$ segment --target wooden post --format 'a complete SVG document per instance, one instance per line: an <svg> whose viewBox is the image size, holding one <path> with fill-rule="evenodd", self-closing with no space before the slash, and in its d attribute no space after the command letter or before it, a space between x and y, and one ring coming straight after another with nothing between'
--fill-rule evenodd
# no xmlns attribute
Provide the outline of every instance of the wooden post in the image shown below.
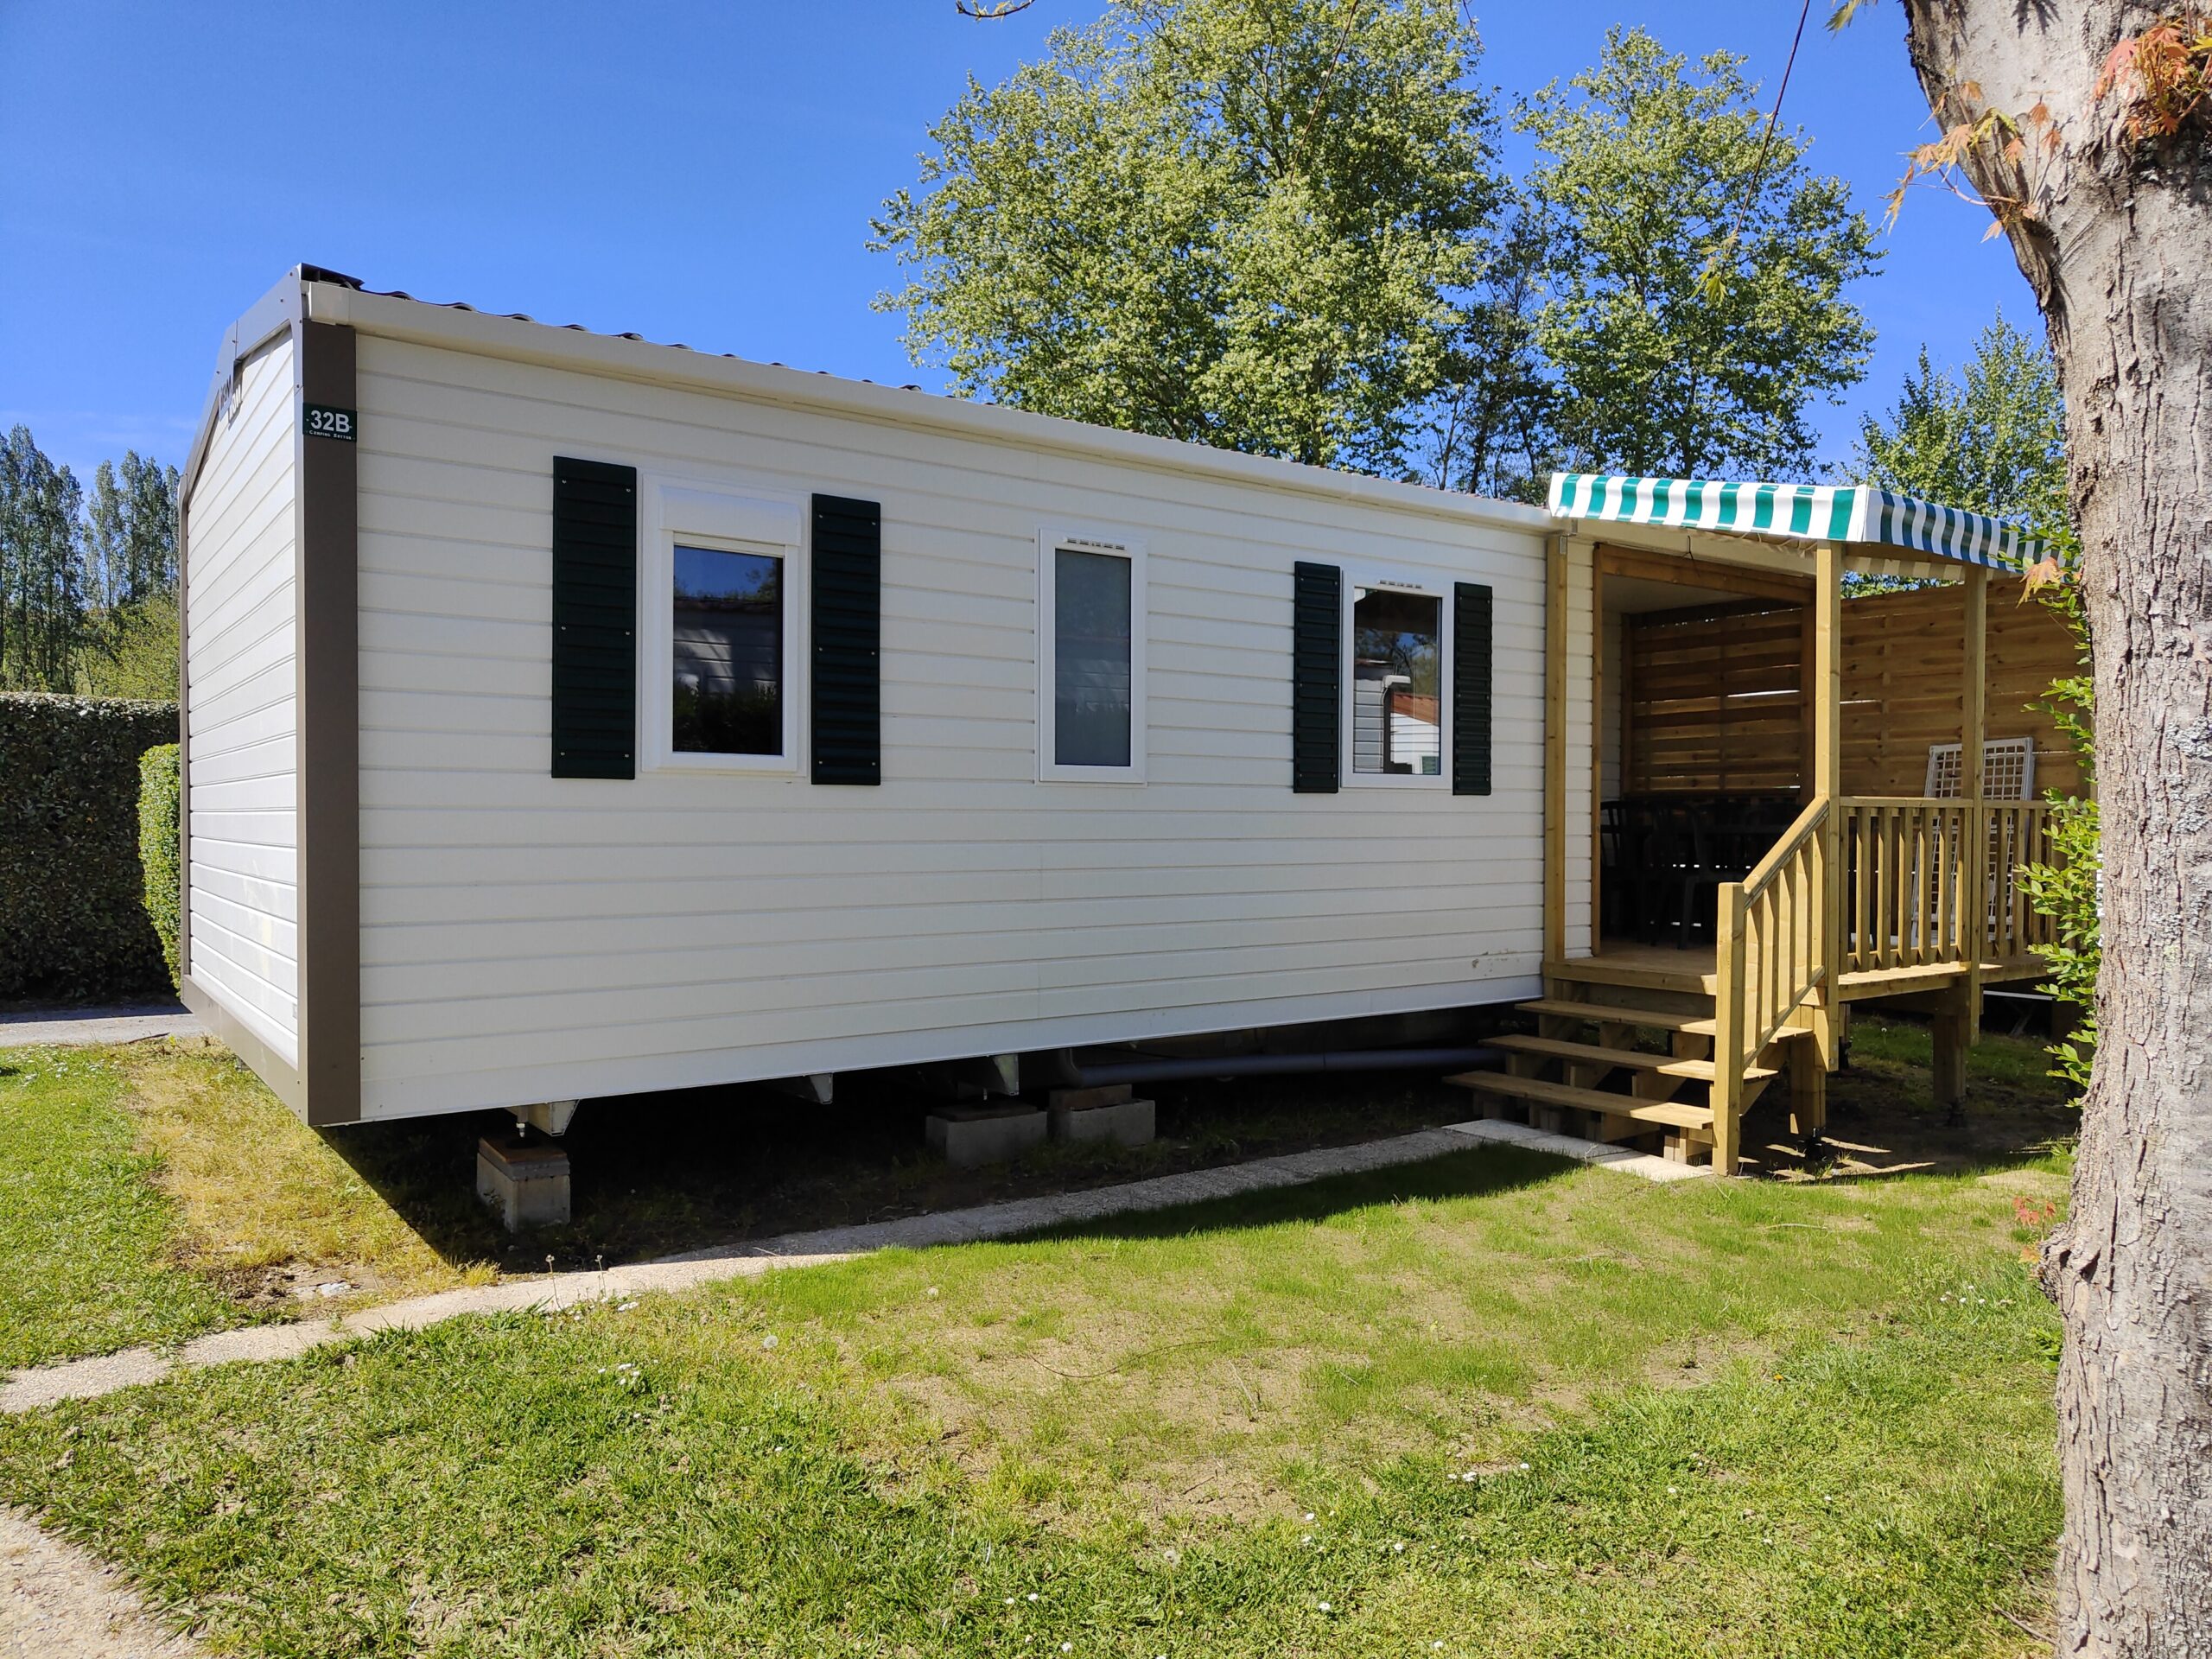
<svg viewBox="0 0 2212 1659"><path fill-rule="evenodd" d="M1713 1055L1713 1078L1710 1086L1714 1173L1725 1177L1736 1174L1739 1153L1746 1035L1742 1023L1746 961L1745 899L1742 883L1731 881L1719 887L1716 924L1715 1034Z"/></svg>
<svg viewBox="0 0 2212 1659"><path fill-rule="evenodd" d="M1591 659L1592 666L1590 716L1589 927L1588 949L1593 957L1602 949L1603 866L1603 766L1605 756L1605 630L1603 603L1603 578L1593 557L1591 579Z"/></svg>
<svg viewBox="0 0 2212 1659"><path fill-rule="evenodd" d="M1986 726L1987 569L1970 565L1964 583L1964 644L1961 703L1961 786L1966 839L1962 864L1961 933L1967 946L1963 1041L1967 1047L1978 1043L1982 1003L1982 964L1988 953L1990 814L1985 800L1984 753Z"/></svg>
<svg viewBox="0 0 2212 1659"><path fill-rule="evenodd" d="M1543 953L1547 968L1565 959L1567 794L1567 658L1568 645L1567 537L1555 531L1547 537L1545 771L1543 824Z"/></svg>
<svg viewBox="0 0 2212 1659"><path fill-rule="evenodd" d="M1847 873L1841 846L1840 723L1842 629L1841 614L1842 547L1831 540L1817 549L1814 608L1814 656L1806 690L1815 709L1810 796L1829 802L1829 813L1815 843L1817 947L1824 979L1814 1002L1814 1027L1822 1067L1831 1071L1840 1065L1842 1027L1843 913Z"/></svg>
<svg viewBox="0 0 2212 1659"><path fill-rule="evenodd" d="M1801 1038L1788 1039L1782 1044L1788 1075L1792 1113L1791 1133L1803 1139L1817 1138L1825 1128L1827 1071L1817 1040Z"/></svg>
<svg viewBox="0 0 2212 1659"><path fill-rule="evenodd" d="M1963 1099L1967 1085L1966 1058L1969 1046L1969 993L1962 982L1943 994L1931 1020L1932 1052L1932 1095L1935 1105L1955 1109Z"/></svg>

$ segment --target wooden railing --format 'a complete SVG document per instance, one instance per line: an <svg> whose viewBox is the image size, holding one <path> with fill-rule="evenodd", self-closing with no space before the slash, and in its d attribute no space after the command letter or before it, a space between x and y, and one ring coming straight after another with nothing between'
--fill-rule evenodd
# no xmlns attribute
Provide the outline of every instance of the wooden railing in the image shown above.
<svg viewBox="0 0 2212 1659"><path fill-rule="evenodd" d="M1908 969L2022 961L2051 937L2050 923L2030 909L2017 869L2024 862L2048 861L2051 855L2049 807L2043 803L1900 798L1845 798L1839 800L1843 879L1841 968L1847 973L1891 972Z"/></svg>
<svg viewBox="0 0 2212 1659"><path fill-rule="evenodd" d="M1910 798L1845 798L1839 800L1840 856L1844 868L1841 965L1847 974L1962 963L1967 957L1967 931L1962 921L1969 806L1966 801Z"/></svg>
<svg viewBox="0 0 2212 1659"><path fill-rule="evenodd" d="M2052 864L2059 861L2053 837L2052 809L2047 803L2009 801L1986 803L1990 870L1986 960L2009 963L2028 959L2037 946L2056 942L2056 920L2032 910L2018 872L2023 864Z"/></svg>
<svg viewBox="0 0 2212 1659"><path fill-rule="evenodd" d="M1713 1104L1715 1167L1733 1173L1746 1070L1808 1002L1834 1013L1844 975L2020 962L2053 938L2052 923L2031 910L2018 871L2022 863L2053 861L2050 808L2042 804L1892 798L1815 799L1743 883L1724 883L1718 891ZM1814 1033L1832 1030L1815 1017Z"/></svg>
<svg viewBox="0 0 2212 1659"><path fill-rule="evenodd" d="M1736 1072L1766 1046L1824 976L1826 925L1825 836L1831 803L1815 799L1744 880L1719 887L1716 936L1716 1065L1732 1058Z"/></svg>

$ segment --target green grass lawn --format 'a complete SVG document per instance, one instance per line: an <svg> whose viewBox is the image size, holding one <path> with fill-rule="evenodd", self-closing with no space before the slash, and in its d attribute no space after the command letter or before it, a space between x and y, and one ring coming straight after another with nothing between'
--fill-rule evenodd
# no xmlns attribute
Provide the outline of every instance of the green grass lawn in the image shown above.
<svg viewBox="0 0 2212 1659"><path fill-rule="evenodd" d="M276 1655L1319 1655L2002 1654L2028 1650L2005 1612L2034 1622L2059 1517L2050 1402L2056 1322L2029 1279L2017 1205L2063 1190L2056 1157L2016 1158L1999 1168L1810 1185L1694 1183L1664 1187L1501 1148L1033 1241L901 1254L579 1313L461 1322L270 1366L232 1368L0 1423L0 1493L118 1562L224 1651Z"/></svg>
<svg viewBox="0 0 2212 1659"><path fill-rule="evenodd" d="M172 1261L175 1205L153 1181L157 1160L138 1147L135 1123L121 1105L128 1084L124 1066L102 1050L0 1050L0 1372L46 1361L137 1344L180 1340L236 1322L238 1316L216 1287Z"/></svg>

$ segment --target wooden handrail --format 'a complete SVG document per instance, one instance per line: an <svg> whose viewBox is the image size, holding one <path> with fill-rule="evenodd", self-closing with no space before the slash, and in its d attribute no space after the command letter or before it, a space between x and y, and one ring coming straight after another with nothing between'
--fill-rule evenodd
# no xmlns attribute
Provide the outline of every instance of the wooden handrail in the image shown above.
<svg viewBox="0 0 2212 1659"><path fill-rule="evenodd" d="M1827 976L1830 866L1826 849L1833 800L1820 797L1812 801L1744 881L1721 884L1716 906L1715 1025L1712 1094L1716 1168L1732 1174L1745 1093L1744 1073Z"/></svg>
<svg viewBox="0 0 2212 1659"><path fill-rule="evenodd" d="M1832 807L1827 799L1816 799L1808 804L1781 838L1742 882L1747 899L1755 898L1771 882L1783 863L1822 826Z"/></svg>

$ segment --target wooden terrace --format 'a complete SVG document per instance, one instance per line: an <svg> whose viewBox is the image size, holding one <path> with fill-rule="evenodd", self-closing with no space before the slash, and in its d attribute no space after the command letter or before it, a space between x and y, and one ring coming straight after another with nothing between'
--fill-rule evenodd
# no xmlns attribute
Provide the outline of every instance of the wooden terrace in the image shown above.
<svg viewBox="0 0 2212 1659"><path fill-rule="evenodd" d="M1509 1071L1458 1078L1501 1110L1610 1141L1657 1140L1669 1155L1737 1170L1745 1114L1778 1081L1786 1082L1791 1133L1817 1141L1850 1003L1881 998L1933 1017L1937 1100L1957 1101L1986 986L2039 980L2053 925L2030 908L2018 867L2053 860L2050 806L2030 789L2040 759L2047 784L2079 786L2072 755L2049 720L2024 708L2075 660L2069 636L2042 607L2011 607L1992 628L1989 576L2030 555L2009 530L1913 503L1873 519L1880 493L1614 480L1595 503L1554 481L1554 514L1571 522L1551 543L1547 738L1547 944L1535 1035L1503 1038ZM1752 797L1783 807L1754 838L1667 839L1639 862L1623 855L1624 801L1725 806ZM1765 523L1719 525L1681 507L1681 489L1785 492ZM1853 567L1943 578L1945 585L1847 600L1845 575ZM1621 903L1621 885L1669 882L1662 905ZM1569 693L1575 663L1591 674L1586 702Z"/></svg>

